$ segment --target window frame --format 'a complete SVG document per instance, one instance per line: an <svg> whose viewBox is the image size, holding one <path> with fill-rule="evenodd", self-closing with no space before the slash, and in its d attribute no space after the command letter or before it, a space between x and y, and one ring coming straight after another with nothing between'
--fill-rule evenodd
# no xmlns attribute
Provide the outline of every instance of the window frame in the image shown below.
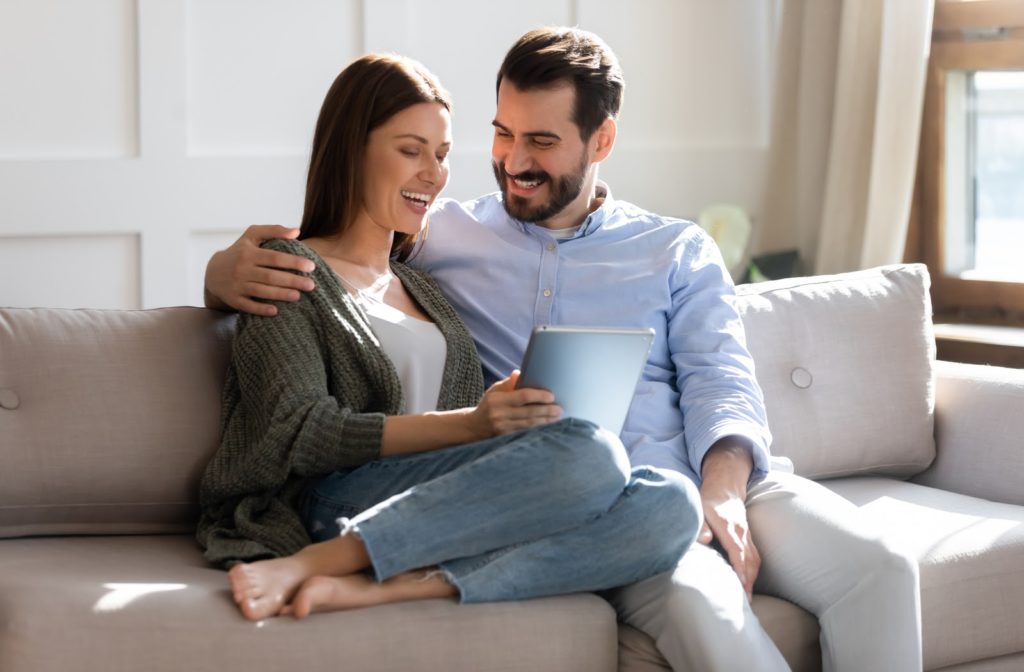
<svg viewBox="0 0 1024 672"><path fill-rule="evenodd" d="M929 268L932 280L932 298L936 313L979 313L1003 317L1024 315L1024 282L972 279L946 275L944 271L946 227L945 207L946 73L955 70L1024 70L1024 3L1019 0L941 0L936 2L930 56L928 64L915 199L907 241L907 260L923 260ZM996 39L969 39L964 31L993 29L1000 28L1006 32Z"/></svg>

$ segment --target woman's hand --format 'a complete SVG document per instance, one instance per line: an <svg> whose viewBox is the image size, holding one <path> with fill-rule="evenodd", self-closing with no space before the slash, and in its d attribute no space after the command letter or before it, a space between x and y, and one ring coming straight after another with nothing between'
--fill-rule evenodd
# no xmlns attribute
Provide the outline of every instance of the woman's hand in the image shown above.
<svg viewBox="0 0 1024 672"><path fill-rule="evenodd" d="M515 370L509 377L490 386L476 407L426 413L418 415L398 415L385 417L380 456L385 456L424 452L470 443L549 423L559 419L561 415L561 408L554 404L552 392L539 389L514 389L520 372Z"/></svg>
<svg viewBox="0 0 1024 672"><path fill-rule="evenodd" d="M509 377L492 385L485 393L479 404L469 413L468 420L474 434L480 440L510 433L553 422L561 418L561 408L554 403L554 396L550 391L532 388L515 389L520 373L516 369Z"/></svg>

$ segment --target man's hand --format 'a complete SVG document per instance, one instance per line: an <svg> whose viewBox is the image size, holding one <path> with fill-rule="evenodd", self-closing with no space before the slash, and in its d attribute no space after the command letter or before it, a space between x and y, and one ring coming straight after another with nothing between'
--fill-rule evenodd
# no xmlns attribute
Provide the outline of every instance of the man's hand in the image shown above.
<svg viewBox="0 0 1024 672"><path fill-rule="evenodd" d="M215 253L206 267L204 301L207 307L222 309L230 308L263 316L274 316L277 312L276 306L259 302L255 298L283 301L298 301L301 291L311 291L315 285L311 279L288 272L294 270L310 273L316 267L310 259L260 248L262 242L275 238L296 238L300 230L276 225L251 225L230 248Z"/></svg>
<svg viewBox="0 0 1024 672"><path fill-rule="evenodd" d="M759 571L761 559L752 541L745 508L746 486L753 467L753 462L750 450L746 443L738 437L725 437L717 442L706 454L702 464L702 482L700 491L705 522L698 536L698 542L709 545L714 538L726 553L748 596L752 596L753 586Z"/></svg>

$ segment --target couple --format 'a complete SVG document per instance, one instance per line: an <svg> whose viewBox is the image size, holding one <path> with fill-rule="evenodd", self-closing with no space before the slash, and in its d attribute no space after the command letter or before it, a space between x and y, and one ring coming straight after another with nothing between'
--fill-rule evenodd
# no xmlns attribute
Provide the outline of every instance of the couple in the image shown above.
<svg viewBox="0 0 1024 672"><path fill-rule="evenodd" d="M263 316L242 315L226 389L222 446L203 476L200 538L211 560L228 564L234 597L249 618L449 595L465 601L511 599L582 590L602 590L622 619L649 634L675 670L788 669L749 606L753 588L790 600L818 616L825 669L913 670L921 667L919 596L915 563L883 545L861 521L855 507L811 481L769 470L768 435L763 403L733 301L732 286L713 243L695 225L654 215L611 197L596 168L613 150L623 81L615 56L597 36L575 29L541 29L525 34L512 48L499 69L492 155L500 192L468 203L433 202L447 179L450 104L433 77L405 58L367 57L346 68L328 94L316 129L300 239L258 243L284 230L255 228L210 262L206 302ZM546 392L514 389L517 367L533 325L560 324L654 327L657 338L620 441L587 423L562 419ZM430 236L419 235L429 208ZM483 362L483 385L470 333Z"/></svg>

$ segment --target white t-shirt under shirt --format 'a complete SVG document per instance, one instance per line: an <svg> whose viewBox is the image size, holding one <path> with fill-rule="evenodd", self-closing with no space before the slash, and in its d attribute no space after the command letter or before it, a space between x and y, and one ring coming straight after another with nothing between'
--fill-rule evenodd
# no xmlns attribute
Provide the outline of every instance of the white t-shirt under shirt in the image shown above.
<svg viewBox="0 0 1024 672"><path fill-rule="evenodd" d="M393 307L375 300L357 295L357 299L369 318L371 326L385 353L394 365L403 389L406 414L418 414L436 410L447 352L446 340L434 323L412 317Z"/></svg>

